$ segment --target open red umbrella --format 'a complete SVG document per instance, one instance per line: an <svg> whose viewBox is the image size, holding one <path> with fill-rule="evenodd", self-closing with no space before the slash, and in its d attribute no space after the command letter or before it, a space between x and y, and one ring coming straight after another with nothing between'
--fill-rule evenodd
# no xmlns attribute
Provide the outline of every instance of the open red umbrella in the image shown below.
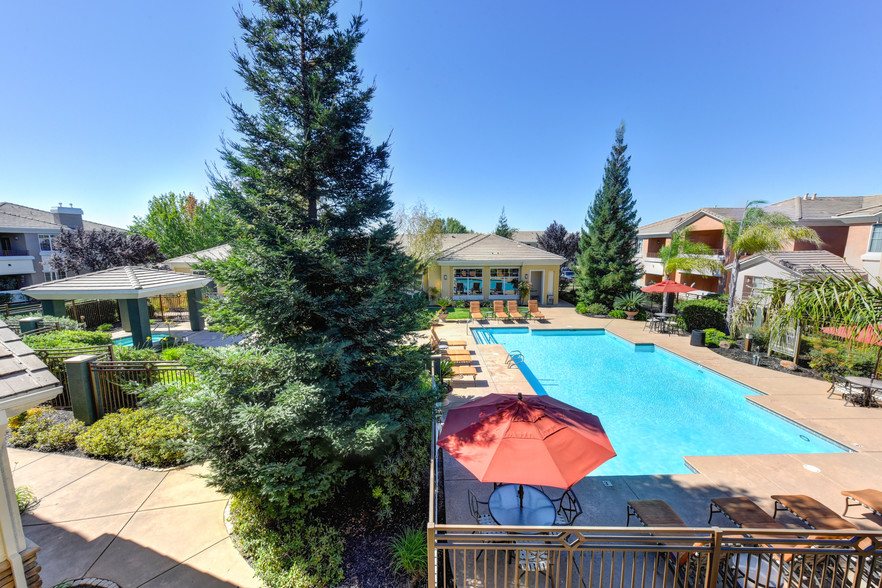
<svg viewBox="0 0 882 588"><path fill-rule="evenodd" d="M663 281L647 286L641 287L640 290L647 293L684 293L697 290L690 286L676 282L672 280L663 280Z"/></svg>
<svg viewBox="0 0 882 588"><path fill-rule="evenodd" d="M616 454L597 417L548 396L530 396L499 394L491 394L449 410L437 444L463 465L482 482L513 483L568 488Z"/></svg>

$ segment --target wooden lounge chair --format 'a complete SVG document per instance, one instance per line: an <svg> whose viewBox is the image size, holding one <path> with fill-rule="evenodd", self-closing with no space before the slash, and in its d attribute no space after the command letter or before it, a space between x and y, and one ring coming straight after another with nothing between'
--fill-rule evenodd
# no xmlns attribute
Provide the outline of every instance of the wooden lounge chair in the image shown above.
<svg viewBox="0 0 882 588"><path fill-rule="evenodd" d="M772 499L776 500L774 517L778 512L789 511L811 528L826 530L844 530L859 529L856 525L844 519L825 505L806 495L773 495Z"/></svg>
<svg viewBox="0 0 882 588"><path fill-rule="evenodd" d="M493 300L493 312L496 319L506 320L510 318L508 314L505 310L502 300Z"/></svg>
<svg viewBox="0 0 882 588"><path fill-rule="evenodd" d="M665 501L658 499L651 499L649 500L632 500L627 502L627 519L626 526L630 525L631 516L635 516L644 526L657 527L687 527L685 523L669 505Z"/></svg>
<svg viewBox="0 0 882 588"><path fill-rule="evenodd" d="M517 301L513 300L509 300L507 303L507 311L510 317L514 319L524 319L523 315L518 311Z"/></svg>
<svg viewBox="0 0 882 588"><path fill-rule="evenodd" d="M750 499L744 496L716 498L711 500L710 506L709 525L714 514L721 513L738 527L757 528L786 528L785 526L764 511Z"/></svg>
<svg viewBox="0 0 882 588"><path fill-rule="evenodd" d="M528 307L531 318L539 320L544 320L546 319L545 315L540 312L538 308L538 301L534 300L528 300Z"/></svg>
<svg viewBox="0 0 882 588"><path fill-rule="evenodd" d="M439 348L450 347L467 347L468 343L466 340L441 340L435 331L434 326L431 326L431 334Z"/></svg>
<svg viewBox="0 0 882 588"><path fill-rule="evenodd" d="M480 301L471 301L470 304L470 315L472 319L477 320L483 320L483 314L480 308Z"/></svg>
<svg viewBox="0 0 882 588"><path fill-rule="evenodd" d="M842 516L846 515L850 507L854 506L861 505L869 509L877 515L882 516L882 491L871 489L864 489L862 490L845 490L840 493L845 497L846 507Z"/></svg>
<svg viewBox="0 0 882 588"><path fill-rule="evenodd" d="M454 365L452 368L452 372L454 377L460 376L463 377L471 376L473 378L473 382L477 383L476 382L477 371L475 367L470 366L466 366Z"/></svg>

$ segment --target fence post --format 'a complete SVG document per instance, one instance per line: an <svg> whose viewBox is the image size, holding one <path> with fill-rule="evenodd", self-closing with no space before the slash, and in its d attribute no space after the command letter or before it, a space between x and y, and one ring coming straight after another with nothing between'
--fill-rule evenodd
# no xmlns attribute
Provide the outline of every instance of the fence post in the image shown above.
<svg viewBox="0 0 882 588"><path fill-rule="evenodd" d="M27 317L19 320L19 326L21 334L23 335L34 330L38 328L38 324L42 321L42 317Z"/></svg>
<svg viewBox="0 0 882 588"><path fill-rule="evenodd" d="M100 419L101 413L100 401L94 389L90 371L90 364L98 359L99 355L79 355L64 360L64 364L67 375L67 381L72 410L75 418L89 425Z"/></svg>

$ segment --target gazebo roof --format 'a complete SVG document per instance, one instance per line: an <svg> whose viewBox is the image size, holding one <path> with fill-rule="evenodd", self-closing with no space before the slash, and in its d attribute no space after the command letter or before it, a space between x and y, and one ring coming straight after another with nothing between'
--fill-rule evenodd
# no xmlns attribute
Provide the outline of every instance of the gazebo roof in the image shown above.
<svg viewBox="0 0 882 588"><path fill-rule="evenodd" d="M150 268L143 266L124 266L61 279L21 288L22 292L37 300L50 300L88 298L99 299L139 299L164 294L169 294L202 287L210 283L211 279L204 276Z"/></svg>

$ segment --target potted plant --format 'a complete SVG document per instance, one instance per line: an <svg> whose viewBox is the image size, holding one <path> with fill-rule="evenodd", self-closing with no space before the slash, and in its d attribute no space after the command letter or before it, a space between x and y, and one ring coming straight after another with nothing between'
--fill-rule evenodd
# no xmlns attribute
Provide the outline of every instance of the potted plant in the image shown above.
<svg viewBox="0 0 882 588"><path fill-rule="evenodd" d="M616 309L624 311L628 320L633 320L640 310L646 299L645 295L639 291L634 291L618 297L614 300L614 306Z"/></svg>
<svg viewBox="0 0 882 588"><path fill-rule="evenodd" d="M452 301L446 298L441 298L436 301L440 308L438 315L438 318L443 321L448 317L447 307L452 306Z"/></svg>
<svg viewBox="0 0 882 588"><path fill-rule="evenodd" d="M519 281L517 285L517 290L519 294L521 300L528 300L531 290L531 284L526 278Z"/></svg>

